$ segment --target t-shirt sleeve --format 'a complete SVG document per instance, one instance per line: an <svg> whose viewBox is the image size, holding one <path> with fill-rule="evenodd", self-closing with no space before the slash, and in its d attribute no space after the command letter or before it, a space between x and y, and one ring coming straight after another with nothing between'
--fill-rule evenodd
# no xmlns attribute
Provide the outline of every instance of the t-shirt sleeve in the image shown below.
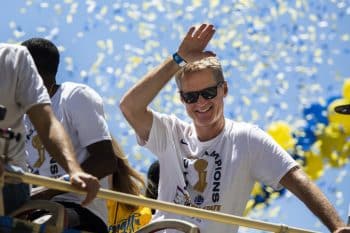
<svg viewBox="0 0 350 233"><path fill-rule="evenodd" d="M30 54L27 49L24 47L19 50L16 62L17 70L18 81L16 87L16 101L18 105L22 108L25 113L33 106L37 104L51 104L50 98L44 85L42 79L37 70L34 62Z"/></svg>
<svg viewBox="0 0 350 233"><path fill-rule="evenodd" d="M111 138L107 123L105 117L102 98L92 89L88 87L82 87L74 90L71 94L67 99L67 109L70 109L69 113L69 117L72 123L75 128L80 142L83 147L90 145L99 141L106 140L110 140Z"/></svg>
<svg viewBox="0 0 350 233"><path fill-rule="evenodd" d="M170 136L171 138L171 134L170 132L172 123L172 119L170 116L153 111L152 112L153 117L152 124L148 141L143 141L137 135L137 140L139 144L139 145L143 146L147 148L154 154L158 156L162 154L165 150L167 148L167 144L169 141Z"/></svg>
<svg viewBox="0 0 350 233"><path fill-rule="evenodd" d="M258 180L263 183L270 186L275 189L279 189L283 187L279 183L281 179L289 170L298 165L296 161L282 148L278 145L276 141L270 137L267 133L257 127L252 127L249 132L248 140L249 140L248 144L250 160L250 170L254 179Z"/></svg>

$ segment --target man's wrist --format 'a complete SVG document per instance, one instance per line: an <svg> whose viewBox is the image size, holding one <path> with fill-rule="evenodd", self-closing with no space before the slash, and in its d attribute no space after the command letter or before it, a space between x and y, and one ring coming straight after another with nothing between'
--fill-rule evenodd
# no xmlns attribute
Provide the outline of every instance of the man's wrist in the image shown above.
<svg viewBox="0 0 350 233"><path fill-rule="evenodd" d="M174 62L177 63L180 67L184 67L182 66L186 65L187 62L176 52L175 52L172 56Z"/></svg>

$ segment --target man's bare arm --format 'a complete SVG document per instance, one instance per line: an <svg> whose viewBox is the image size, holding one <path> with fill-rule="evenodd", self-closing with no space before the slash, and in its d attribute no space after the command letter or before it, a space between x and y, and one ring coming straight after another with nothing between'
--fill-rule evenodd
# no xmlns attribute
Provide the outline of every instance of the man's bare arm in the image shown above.
<svg viewBox="0 0 350 233"><path fill-rule="evenodd" d="M344 222L340 218L335 209L326 197L321 191L307 176L300 167L295 167L288 172L281 180L280 183L289 190L297 196L328 228L332 232L333 232L340 228L345 226Z"/></svg>
<svg viewBox="0 0 350 233"><path fill-rule="evenodd" d="M95 176L100 179L105 177L115 172L117 168L117 155L115 155L115 151L113 149L112 140L104 140L92 144L86 147L89 153L88 158L80 166L87 172Z"/></svg>
<svg viewBox="0 0 350 233"><path fill-rule="evenodd" d="M49 153L67 172L70 176L70 180L73 185L87 191L87 195L82 204L84 205L90 203L95 198L99 188L99 183L96 177L86 173L82 170L76 159L71 141L60 122L56 118L52 110L51 105L47 104L38 104L29 109L27 113L41 140L46 149Z"/></svg>
<svg viewBox="0 0 350 233"><path fill-rule="evenodd" d="M169 57L159 66L147 74L133 87L123 96L120 103L120 107L125 117L140 137L144 140L148 140L148 138L152 124L153 117L151 112L146 108L165 85L175 74L181 67ZM181 43L177 52L186 62L192 62L208 56L214 56L213 52L205 52L204 50L211 39L215 32L213 25L202 24L201 26L196 29L195 27L191 27Z"/></svg>

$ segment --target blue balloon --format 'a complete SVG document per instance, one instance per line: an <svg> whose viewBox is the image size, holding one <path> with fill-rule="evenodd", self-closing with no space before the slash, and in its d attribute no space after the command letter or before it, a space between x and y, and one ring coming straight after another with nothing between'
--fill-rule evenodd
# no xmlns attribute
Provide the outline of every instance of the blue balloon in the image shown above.
<svg viewBox="0 0 350 233"><path fill-rule="evenodd" d="M265 201L265 197L261 195L256 195L254 198L255 203L253 204L255 205L260 203L264 203Z"/></svg>
<svg viewBox="0 0 350 233"><path fill-rule="evenodd" d="M301 136L296 138L297 142L296 144L297 146L301 146L303 151L309 151L312 145L316 140L317 138L314 132L314 129L313 131L309 125L309 127L305 127L303 130L303 136Z"/></svg>
<svg viewBox="0 0 350 233"><path fill-rule="evenodd" d="M329 97L326 101L326 106L328 107L330 103L332 103L334 100L343 98L343 97L339 95L340 96L333 96Z"/></svg>
<svg viewBox="0 0 350 233"><path fill-rule="evenodd" d="M315 125L319 123L323 124L328 125L327 108L327 106L319 104L320 103L314 103L309 106L305 108L304 107L303 114L305 119L308 123L310 126L315 127Z"/></svg>

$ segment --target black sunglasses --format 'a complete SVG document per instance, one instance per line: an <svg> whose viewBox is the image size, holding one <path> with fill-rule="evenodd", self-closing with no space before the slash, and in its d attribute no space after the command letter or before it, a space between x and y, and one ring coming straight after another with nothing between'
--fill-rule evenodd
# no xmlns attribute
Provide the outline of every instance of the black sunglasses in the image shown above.
<svg viewBox="0 0 350 233"><path fill-rule="evenodd" d="M225 82L221 81L217 83L217 85L203 89L203 90L191 92L186 92L180 91L180 95L184 102L188 104L196 103L198 101L199 95L208 100L211 99L215 98L217 95L217 88L221 86L221 85Z"/></svg>

